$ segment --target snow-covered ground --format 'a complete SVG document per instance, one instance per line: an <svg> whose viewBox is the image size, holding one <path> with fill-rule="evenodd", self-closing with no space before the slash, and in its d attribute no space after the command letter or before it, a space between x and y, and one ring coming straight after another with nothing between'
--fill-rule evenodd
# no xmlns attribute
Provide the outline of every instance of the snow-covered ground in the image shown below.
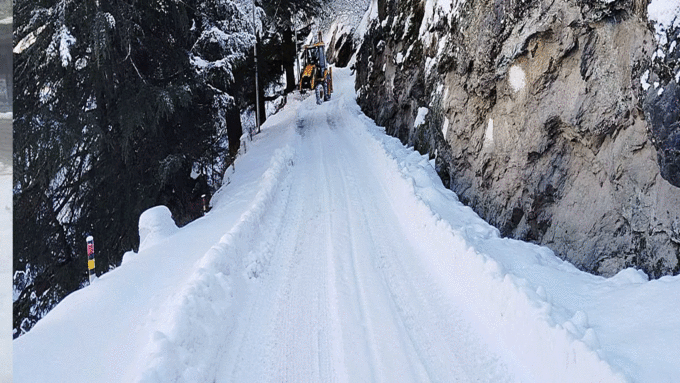
<svg viewBox="0 0 680 383"><path fill-rule="evenodd" d="M545 248L504 238L441 184L429 160L390 137L362 113L356 103L352 77L347 69L335 69L335 92L331 101L317 107L313 96L303 100L291 98L282 112L270 117L227 174L228 182L212 199L213 209L204 217L178 230L170 224L165 209L154 209L142 219L144 246L138 253L126 253L123 265L100 277L95 283L67 297L29 332L14 341L14 381L122 382L343 381L576 382L673 382L680 376L680 307L680 276L651 281L635 270L624 270L610 280L582 273Z"/></svg>
<svg viewBox="0 0 680 383"><path fill-rule="evenodd" d="M11 143L11 130L12 124L10 115L9 120L5 116L0 115L0 162L0 383L12 382L12 300L11 296L12 286L12 191Z"/></svg>

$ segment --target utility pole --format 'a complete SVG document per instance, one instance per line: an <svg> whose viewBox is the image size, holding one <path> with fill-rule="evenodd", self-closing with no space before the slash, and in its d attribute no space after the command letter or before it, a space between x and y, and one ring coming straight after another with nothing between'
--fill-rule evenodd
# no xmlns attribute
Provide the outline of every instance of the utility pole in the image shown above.
<svg viewBox="0 0 680 383"><path fill-rule="evenodd" d="M255 71L255 83L256 105L256 117L257 133L260 134L260 116L259 93L258 67L257 53L258 33L255 22L255 0L253 0L253 10L252 14L253 16L253 25L255 33L254 55Z"/></svg>
<svg viewBox="0 0 680 383"><path fill-rule="evenodd" d="M296 16L296 10L295 3L293 3L294 9L293 25L294 33L295 53L297 69L297 79L298 83L300 80L300 76L301 76L300 72L299 55L297 51L298 47L297 38L297 29L295 20Z"/></svg>

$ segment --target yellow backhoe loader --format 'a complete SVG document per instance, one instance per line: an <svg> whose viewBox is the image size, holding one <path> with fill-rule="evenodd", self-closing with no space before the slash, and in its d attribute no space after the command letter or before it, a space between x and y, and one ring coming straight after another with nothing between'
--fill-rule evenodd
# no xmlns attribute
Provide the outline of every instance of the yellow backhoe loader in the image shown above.
<svg viewBox="0 0 680 383"><path fill-rule="evenodd" d="M316 93L316 98L317 104L330 100L333 91L332 70L326 61L325 52L325 45L319 32L319 37L318 42L312 45L305 45L303 55L303 71L300 77L299 89L302 94L307 90L314 90Z"/></svg>

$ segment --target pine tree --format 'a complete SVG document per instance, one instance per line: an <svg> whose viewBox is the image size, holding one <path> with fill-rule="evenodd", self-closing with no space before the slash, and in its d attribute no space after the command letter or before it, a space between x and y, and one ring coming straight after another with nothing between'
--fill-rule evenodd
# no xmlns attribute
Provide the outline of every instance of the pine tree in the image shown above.
<svg viewBox="0 0 680 383"><path fill-rule="evenodd" d="M234 100L228 95L229 73L207 75L197 69L196 56L206 29L196 28L196 23L204 17L200 2L112 0L108 1L16 0L15 5L15 91L14 152L14 249L15 289L22 292L15 304L15 335L27 329L66 295L85 284L87 279L84 236L94 234L98 275L119 264L123 253L138 246L137 222L140 212L156 204L167 204L180 222L191 217L190 200L198 185L190 176L192 168L214 166L224 154L218 144L222 140L226 116L233 111ZM245 56L247 45L231 47L233 57ZM215 6L228 6L232 1L214 1ZM238 29L239 14L232 21Z"/></svg>
<svg viewBox="0 0 680 383"><path fill-rule="evenodd" d="M295 56L301 47L295 47L294 32L300 27L299 22L304 20L307 24L311 18L318 17L321 13L324 0L266 0L262 2L262 6L267 15L266 22L268 28L267 33L273 41L271 45L276 56L286 75L286 85L285 92L289 92L295 89L296 85L295 78ZM299 45L304 36L297 36Z"/></svg>

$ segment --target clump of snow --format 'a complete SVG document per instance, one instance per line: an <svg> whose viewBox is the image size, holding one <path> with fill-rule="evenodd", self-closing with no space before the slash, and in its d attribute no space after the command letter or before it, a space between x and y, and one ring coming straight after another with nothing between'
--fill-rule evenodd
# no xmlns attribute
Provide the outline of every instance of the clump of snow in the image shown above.
<svg viewBox="0 0 680 383"><path fill-rule="evenodd" d="M488 147L492 145L493 145L494 140L493 139L493 119L489 119L484 138L484 147Z"/></svg>
<svg viewBox="0 0 680 383"><path fill-rule="evenodd" d="M63 67L67 67L71 61L71 57L70 50L71 45L75 44L76 40L70 33L66 27L67 26L62 26L60 31L58 34L57 39L59 39L59 54L61 59L61 63Z"/></svg>
<svg viewBox="0 0 680 383"><path fill-rule="evenodd" d="M83 57L76 59L75 68L76 70L80 70L86 67L87 65L87 59Z"/></svg>
<svg viewBox="0 0 680 383"><path fill-rule="evenodd" d="M446 117L445 116L442 128L442 132L445 139L447 136L447 135L449 124L450 123L448 118Z"/></svg>
<svg viewBox="0 0 680 383"><path fill-rule="evenodd" d="M140 214L139 223L140 251L152 246L175 233L178 229L173 219L170 210L165 206L161 205L149 209Z"/></svg>
<svg viewBox="0 0 680 383"><path fill-rule="evenodd" d="M428 76L429 76L432 71L432 70L437 63L437 60L433 58L429 57L426 58L425 67L425 75Z"/></svg>
<svg viewBox="0 0 680 383"><path fill-rule="evenodd" d="M405 40L406 38L412 22L413 14L410 13L404 23L404 30L402 35L401 40ZM393 29L396 23L397 19L396 16L393 25Z"/></svg>
<svg viewBox="0 0 680 383"><path fill-rule="evenodd" d="M372 21L378 18L378 0L371 0L370 4L363 17L356 29L355 36L358 37L358 40L362 40L368 29Z"/></svg>
<svg viewBox="0 0 680 383"><path fill-rule="evenodd" d="M649 69L645 71L641 77L640 80L643 90L645 90L645 91L651 86L647 81L649 78L650 71Z"/></svg>
<svg viewBox="0 0 680 383"><path fill-rule="evenodd" d="M114 16L107 12L104 15L110 28L113 29L115 28L116 24L116 22Z"/></svg>
<svg viewBox="0 0 680 383"><path fill-rule="evenodd" d="M414 128L416 128L423 124L427 115L429 111L429 109L425 107L419 107L417 113L417 115L414 121Z"/></svg>
<svg viewBox="0 0 680 383"><path fill-rule="evenodd" d="M37 39L37 36L47 27L44 25L40 27L35 31L33 31L28 34L21 40L16 44L13 50L13 53L18 54L22 53L26 49L33 45Z"/></svg>
<svg viewBox="0 0 680 383"><path fill-rule="evenodd" d="M457 17L460 6L468 0L426 0L423 17L419 31L419 35L421 39L426 46L429 46L431 40L429 31L430 27L439 24L443 18L449 23L452 17Z"/></svg>
<svg viewBox="0 0 680 383"><path fill-rule="evenodd" d="M513 65L509 71L509 82L514 92L518 92L524 88L526 84L525 81L525 73L523 69L518 65Z"/></svg>

